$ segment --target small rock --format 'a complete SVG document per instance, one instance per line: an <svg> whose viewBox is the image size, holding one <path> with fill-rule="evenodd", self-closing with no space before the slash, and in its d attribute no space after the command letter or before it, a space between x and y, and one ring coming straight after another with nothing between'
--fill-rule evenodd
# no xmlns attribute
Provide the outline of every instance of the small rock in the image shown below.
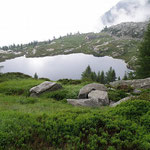
<svg viewBox="0 0 150 150"><path fill-rule="evenodd" d="M135 89L134 89L133 93L136 94L140 94L141 92L141 90Z"/></svg>

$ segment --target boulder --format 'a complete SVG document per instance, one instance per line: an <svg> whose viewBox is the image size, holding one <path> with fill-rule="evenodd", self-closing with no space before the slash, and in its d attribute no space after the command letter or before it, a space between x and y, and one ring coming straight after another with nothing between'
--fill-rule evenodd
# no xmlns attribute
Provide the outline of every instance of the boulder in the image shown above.
<svg viewBox="0 0 150 150"><path fill-rule="evenodd" d="M42 93L46 92L47 91L55 91L62 88L63 87L59 84L52 82L46 81L36 86L31 88L30 91L30 96L38 96Z"/></svg>
<svg viewBox="0 0 150 150"><path fill-rule="evenodd" d="M78 97L80 99L87 99L88 98L88 94L93 90L107 91L107 89L103 84L93 83L91 84L89 84L85 86L81 89L80 90Z"/></svg>
<svg viewBox="0 0 150 150"><path fill-rule="evenodd" d="M67 101L68 103L73 105L74 106L80 106L93 107L97 107L98 106L98 102L97 101L93 99L94 100L90 99L67 99Z"/></svg>
<svg viewBox="0 0 150 150"><path fill-rule="evenodd" d="M114 107L115 107L123 102L124 102L129 100L133 97L131 96L124 98L115 103L113 103L109 106Z"/></svg>
<svg viewBox="0 0 150 150"><path fill-rule="evenodd" d="M133 93L135 94L139 94L143 91L136 89L134 89Z"/></svg>
<svg viewBox="0 0 150 150"><path fill-rule="evenodd" d="M92 100L95 100L98 104L98 106L102 106L109 105L109 101L107 92L106 91L102 91L96 90L95 91L91 91L88 95L88 98Z"/></svg>
<svg viewBox="0 0 150 150"><path fill-rule="evenodd" d="M135 89L149 89L150 87L150 78L145 78L147 79L143 79L129 80L123 80L111 82L110 85L113 87L124 86L128 85L126 86L130 86Z"/></svg>

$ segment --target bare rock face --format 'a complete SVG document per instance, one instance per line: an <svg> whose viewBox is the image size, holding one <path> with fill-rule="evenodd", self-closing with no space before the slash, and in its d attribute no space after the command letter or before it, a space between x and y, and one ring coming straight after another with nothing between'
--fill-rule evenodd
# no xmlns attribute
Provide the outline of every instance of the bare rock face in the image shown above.
<svg viewBox="0 0 150 150"><path fill-rule="evenodd" d="M113 87L122 86L126 86L124 85L129 86L130 86L134 88L135 89L149 89L150 87L150 78L145 78L147 79L143 79L129 80L123 80L111 82L110 85Z"/></svg>
<svg viewBox="0 0 150 150"><path fill-rule="evenodd" d="M34 87L30 89L30 94L31 92L30 96L38 96L42 93L46 92L47 91L55 91L62 88L63 87L59 84L52 82L46 81L42 83L37 86Z"/></svg>
<svg viewBox="0 0 150 150"><path fill-rule="evenodd" d="M95 91L91 91L88 95L88 98L93 100L97 101L98 105L98 106L102 106L109 105L109 101L107 92L106 91L102 91L96 90Z"/></svg>
<svg viewBox="0 0 150 150"><path fill-rule="evenodd" d="M103 91L107 91L107 89L103 84L93 83L91 84L89 84L85 86L81 89L80 90L78 97L80 99L84 99L88 98L88 95L91 91L96 90Z"/></svg>

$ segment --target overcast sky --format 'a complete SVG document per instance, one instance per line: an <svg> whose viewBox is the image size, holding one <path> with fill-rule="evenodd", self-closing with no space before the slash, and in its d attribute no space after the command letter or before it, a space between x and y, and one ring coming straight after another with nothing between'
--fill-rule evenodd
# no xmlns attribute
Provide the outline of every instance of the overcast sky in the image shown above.
<svg viewBox="0 0 150 150"><path fill-rule="evenodd" d="M98 31L99 28L98 23L99 25L100 16L102 15L117 3L120 0L0 0L0 46L13 44L27 43L36 40L41 41L50 39L54 36L66 35L66 34L71 32L74 33L78 31L82 33L90 32L94 31Z"/></svg>

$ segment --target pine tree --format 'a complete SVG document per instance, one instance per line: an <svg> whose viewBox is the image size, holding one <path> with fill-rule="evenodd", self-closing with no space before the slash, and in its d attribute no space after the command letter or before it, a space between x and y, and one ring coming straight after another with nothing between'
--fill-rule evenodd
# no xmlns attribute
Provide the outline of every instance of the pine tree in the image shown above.
<svg viewBox="0 0 150 150"><path fill-rule="evenodd" d="M123 78L123 80L127 80L128 78L126 71L125 74Z"/></svg>
<svg viewBox="0 0 150 150"><path fill-rule="evenodd" d="M116 75L115 70L112 70L112 78L111 82L115 81L116 79Z"/></svg>
<svg viewBox="0 0 150 150"><path fill-rule="evenodd" d="M100 77L100 83L105 84L105 76L104 71L102 71Z"/></svg>
<svg viewBox="0 0 150 150"><path fill-rule="evenodd" d="M90 66L88 65L85 71L81 74L83 80L84 79L91 79L91 75L92 71Z"/></svg>
<svg viewBox="0 0 150 150"><path fill-rule="evenodd" d="M34 75L34 79L38 79L38 76L36 72Z"/></svg>
<svg viewBox="0 0 150 150"><path fill-rule="evenodd" d="M96 81L97 80L97 76L95 72L91 72L91 79L92 81Z"/></svg>
<svg viewBox="0 0 150 150"><path fill-rule="evenodd" d="M141 44L139 48L139 53L138 62L138 66L136 70L136 74L138 78L143 78L150 77L150 24L149 22L147 29L146 33L145 31L144 39L141 43Z"/></svg>
<svg viewBox="0 0 150 150"><path fill-rule="evenodd" d="M97 80L96 81L100 83L101 79L101 75L100 71L98 71L97 78Z"/></svg>
<svg viewBox="0 0 150 150"><path fill-rule="evenodd" d="M107 83L112 82L116 80L116 74L114 68L113 70L111 66L109 70L108 71L107 73L106 71L106 77Z"/></svg>

